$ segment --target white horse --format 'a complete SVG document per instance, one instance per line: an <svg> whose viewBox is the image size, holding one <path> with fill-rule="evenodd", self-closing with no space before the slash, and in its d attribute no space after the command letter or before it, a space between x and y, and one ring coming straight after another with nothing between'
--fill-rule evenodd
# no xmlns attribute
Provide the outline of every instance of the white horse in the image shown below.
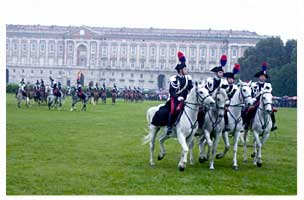
<svg viewBox="0 0 304 200"><path fill-rule="evenodd" d="M269 136L272 125L271 115L272 111L272 97L271 90L264 90L266 91L262 91L259 102L259 107L258 107L254 118L249 128L253 131L254 141L254 152L252 155L254 158L254 165L260 167L262 166L261 151L262 147ZM248 130L245 130L244 139L244 161L247 161L247 142L246 142ZM262 139L260 141L260 137L261 135Z"/></svg>
<svg viewBox="0 0 304 200"><path fill-rule="evenodd" d="M253 104L253 100L251 96L251 87L250 89L251 80L249 83L243 82L240 79L239 84L239 86L232 98L230 102L230 104L227 109L228 123L228 128L231 130L228 132L229 131L225 131L222 135L225 145L225 149L223 153L217 154L216 158L219 159L224 157L229 150L230 148L228 133L231 132L234 137L233 159L233 169L236 170L238 169L237 158L237 154L239 135L240 137L240 131L243 131L243 124L242 115L241 117L242 110L245 106L249 106Z"/></svg>
<svg viewBox="0 0 304 200"><path fill-rule="evenodd" d="M168 136L165 132L159 139L160 145L161 150L157 160L161 160L165 155L164 141L171 137L177 137L179 142L183 148L181 156L178 166L180 171L184 171L187 161L187 155L189 150L188 146L193 139L194 134L197 130L197 120L198 110L199 106L205 105L207 104L212 105L215 103L211 96L209 95L208 90L201 85L196 84L191 90L186 99L184 103L185 107L181 114L180 119L177 123L175 127L173 127L172 134ZM160 129L166 130L167 126L156 126L151 123L153 118L155 114L158 110L161 105L149 108L146 114L149 128L149 134L144 137L144 144L150 142L150 165L153 166L155 165L153 158L153 155L155 143L155 139L157 134Z"/></svg>
<svg viewBox="0 0 304 200"><path fill-rule="evenodd" d="M62 107L62 101L61 97L54 95L52 91L51 92L52 88L49 87L47 90L48 91L47 102L47 103L49 110L54 107L57 107L57 109ZM59 91L59 92L63 93L60 91Z"/></svg>
<svg viewBox="0 0 304 200"><path fill-rule="evenodd" d="M29 108L29 97L25 96L23 96L22 91L19 87L16 97L18 102L18 108L22 107L21 106L22 99L23 100L25 100L27 108L28 106Z"/></svg>
<svg viewBox="0 0 304 200"><path fill-rule="evenodd" d="M228 99L228 97L225 90L220 88L215 91L214 92L212 96L215 101L215 107L211 107L206 113L204 119L204 123L202 129L202 130L199 134L199 150L200 154L199 156L199 160L201 163L205 161L209 160L210 151L212 148L212 154L209 167L212 171L214 168L214 159L216 154L217 146L225 125L223 119L225 111L225 103ZM194 139L189 147L190 149L190 164L194 164L193 154L192 151L194 143ZM207 155L204 154L206 143L208 144L208 151ZM213 139L213 143L211 139L211 137Z"/></svg>

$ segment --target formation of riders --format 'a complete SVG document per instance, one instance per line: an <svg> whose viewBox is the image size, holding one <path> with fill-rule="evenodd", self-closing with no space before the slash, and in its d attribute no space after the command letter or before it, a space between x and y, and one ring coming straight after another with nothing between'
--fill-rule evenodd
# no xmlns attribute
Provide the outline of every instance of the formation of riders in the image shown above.
<svg viewBox="0 0 304 200"><path fill-rule="evenodd" d="M193 86L191 76L187 74L186 63L186 58L182 52L178 52L178 56L179 62L176 66L177 75L175 75L170 78L169 91L170 96L168 102L167 102L170 106L170 110L168 116L167 133L169 136L172 132L173 120L172 121L173 115L177 115L177 113L183 109L184 101L189 93ZM224 69L223 69L227 62L227 58L226 55L222 55L220 61L221 65L211 69L215 76L207 78L207 79L204 83L204 87L209 91L210 96L219 88L224 88L229 98L229 99L226 103L226 107L228 107L231 99L235 93L238 87L235 83L236 75L240 69L240 64L235 64L232 72L228 72L224 73ZM243 121L245 129L248 129L251 120L254 116L259 105L259 99L263 90L272 88L270 83L266 82L269 77L267 73L267 63L263 62L262 65L262 70L258 72L253 76L259 80L252 83L252 96L255 101L254 105L250 107L243 110ZM271 131L277 129L276 122L274 112L272 112L271 117L273 123ZM228 125L227 111L224 118L225 120L225 130L229 132ZM204 110L202 110L203 116L200 117L200 119L204 119Z"/></svg>

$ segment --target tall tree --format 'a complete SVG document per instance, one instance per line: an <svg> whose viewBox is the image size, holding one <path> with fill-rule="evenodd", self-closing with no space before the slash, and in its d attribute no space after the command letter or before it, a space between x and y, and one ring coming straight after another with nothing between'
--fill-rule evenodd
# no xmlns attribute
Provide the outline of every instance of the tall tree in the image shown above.
<svg viewBox="0 0 304 200"><path fill-rule="evenodd" d="M297 64L297 40L288 40L284 47L283 41L278 37L271 37L262 40L257 43L255 47L251 47L246 50L243 57L239 58L238 62L241 66L240 77L243 80L252 80L255 73L261 70L261 63L265 61L268 63L267 71L271 78L270 81L272 82L273 90L274 95L280 96L285 95L292 96L296 95L297 69L296 70Z"/></svg>

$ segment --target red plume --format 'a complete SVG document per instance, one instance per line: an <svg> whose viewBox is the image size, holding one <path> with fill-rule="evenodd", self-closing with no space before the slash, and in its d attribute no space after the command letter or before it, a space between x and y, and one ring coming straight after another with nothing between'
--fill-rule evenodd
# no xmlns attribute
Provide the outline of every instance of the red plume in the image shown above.
<svg viewBox="0 0 304 200"><path fill-rule="evenodd" d="M180 51L179 50L178 55L179 60L185 55Z"/></svg>

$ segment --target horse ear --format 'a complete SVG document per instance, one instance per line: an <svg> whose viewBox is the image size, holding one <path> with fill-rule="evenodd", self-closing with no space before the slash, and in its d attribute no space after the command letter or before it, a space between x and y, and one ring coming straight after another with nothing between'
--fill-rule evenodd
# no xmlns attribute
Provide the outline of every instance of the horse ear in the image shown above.
<svg viewBox="0 0 304 200"><path fill-rule="evenodd" d="M251 79L248 83L250 86L252 82L252 81Z"/></svg>
<svg viewBox="0 0 304 200"><path fill-rule="evenodd" d="M195 86L198 87L198 83L199 82L195 81Z"/></svg>

